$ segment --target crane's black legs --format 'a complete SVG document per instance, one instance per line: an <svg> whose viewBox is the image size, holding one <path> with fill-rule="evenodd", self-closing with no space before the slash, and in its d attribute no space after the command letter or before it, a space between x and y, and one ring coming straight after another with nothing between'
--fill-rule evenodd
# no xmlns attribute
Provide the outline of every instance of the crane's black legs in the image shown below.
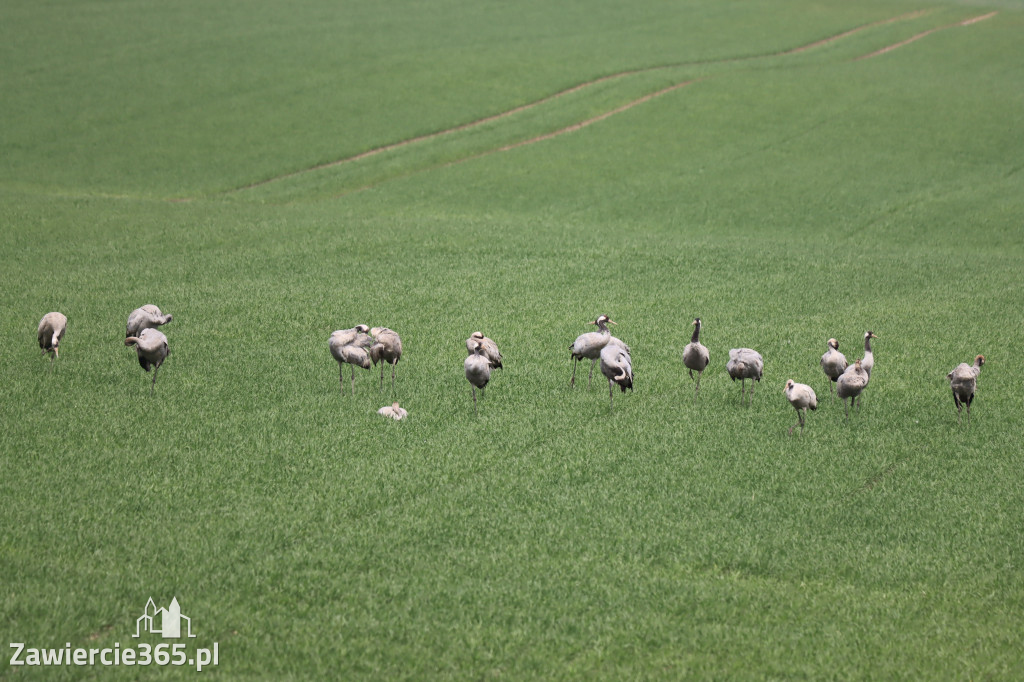
<svg viewBox="0 0 1024 682"><path fill-rule="evenodd" d="M804 429L806 416L806 408L802 409L797 409L798 419L798 424L790 428L790 436L794 428L798 425L800 426L800 432L802 437Z"/></svg>

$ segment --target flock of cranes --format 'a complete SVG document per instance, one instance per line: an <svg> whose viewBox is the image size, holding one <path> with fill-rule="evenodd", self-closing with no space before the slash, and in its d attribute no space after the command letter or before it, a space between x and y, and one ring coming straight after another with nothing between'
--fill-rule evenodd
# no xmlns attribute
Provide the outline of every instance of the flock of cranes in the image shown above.
<svg viewBox="0 0 1024 682"><path fill-rule="evenodd" d="M381 365L380 388L383 392L385 363L392 366L392 394L395 389L396 367L402 356L402 343L398 334L389 328L360 324L352 328L334 331L328 339L329 352L338 363L341 392L345 393L345 365L350 365L350 391L355 396L355 367L369 369L377 364ZM600 370L609 383L610 410L614 410L614 390L617 385L623 393L633 389L632 353L628 345L611 334L609 326L618 324L603 314L590 323L598 330L581 334L569 346L572 369L570 388L575 386L577 364L584 359L592 360L587 386L591 386L595 364L600 363ZM830 381L830 393L842 399L847 422L851 406L859 411L861 396L869 384L874 362L871 340L879 338L870 330L864 333L864 355L851 365L839 350L839 342L834 338L827 339L827 350L820 360L821 369ZM152 371L151 394L155 391L157 372L169 355L168 339L158 328L172 321L173 317L150 303L132 311L127 320L125 345L134 347L140 364L145 371ZM476 393L479 388L482 399L493 370L503 368L502 355L494 341L477 330L466 341L468 356L464 362L465 376L470 385L475 415L478 410ZM749 348L730 349L726 369L732 381L741 381L740 403L752 403L755 384L763 378L764 362L761 353ZM947 375L960 423L962 410L966 406L968 423L984 356L977 355L972 365L961 363ZM43 316L38 325L37 340L43 355L49 355L51 371L67 328L67 317L58 311ZM683 363L695 384L694 401L698 396L702 374L710 363L710 352L700 341L702 321L696 317L692 338L683 351ZM808 410L815 411L818 406L817 396L811 386L788 379L783 393L797 413L798 421L789 430L790 435L798 425L803 433ZM378 410L379 414L397 420L406 419L408 412L395 402ZM752 383L748 394L746 387L748 378Z"/></svg>
<svg viewBox="0 0 1024 682"><path fill-rule="evenodd" d="M372 365L381 364L380 387L383 391L384 364L392 364L392 390L394 390L396 366L402 355L402 344L399 335L386 327L378 327L370 328L364 323L350 329L334 331L329 338L328 346L332 355L339 364L341 388L344 393L344 364L351 364L351 392L355 396L354 379L356 366L369 370ZM405 417L394 417L400 419Z"/></svg>

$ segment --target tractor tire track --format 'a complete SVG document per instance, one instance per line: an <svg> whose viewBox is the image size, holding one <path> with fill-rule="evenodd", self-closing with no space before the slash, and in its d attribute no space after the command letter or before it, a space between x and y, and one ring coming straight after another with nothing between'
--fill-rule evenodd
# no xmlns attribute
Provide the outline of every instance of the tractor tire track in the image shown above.
<svg viewBox="0 0 1024 682"><path fill-rule="evenodd" d="M374 188L388 181L406 178L416 174L454 166L518 148L534 144L577 131L630 109L660 96L698 82L699 78L672 85L629 102L613 110L601 114L558 130L463 158L419 169L373 184L363 186L334 195L334 199Z"/></svg>
<svg viewBox="0 0 1024 682"><path fill-rule="evenodd" d="M254 182L221 193L230 194L260 187L283 180L359 161L414 144L450 135L504 119L551 102L599 84L633 75L688 66L735 63L743 61L793 55L824 46L871 28L925 16L929 11L921 10L870 23L808 44L780 52L699 62L685 62L647 67L622 71L586 81L526 104L454 127L422 135L374 148L351 156L323 163ZM689 85L692 81L675 85L647 96L603 115L536 138L486 152L482 155L502 151L552 138L585 127L672 90ZM483 156L477 155L453 163Z"/></svg>
<svg viewBox="0 0 1024 682"><path fill-rule="evenodd" d="M617 108L594 117L566 127L560 130L538 136L533 138L508 145L478 156L485 156L493 153L502 152L554 138L562 135L580 130L595 123L599 122L660 96L687 86L698 81L690 80L673 85L644 96Z"/></svg>
<svg viewBox="0 0 1024 682"><path fill-rule="evenodd" d="M859 61L868 59L882 55L917 41L934 33L951 28L968 26L991 18L998 14L996 11L944 26L934 28L915 35L909 38L871 53L864 55L853 60L854 61Z"/></svg>
<svg viewBox="0 0 1024 682"><path fill-rule="evenodd" d="M230 190L226 193L239 192L297 176L355 162L410 145L464 131L512 116L519 113L526 111L600 83L630 75L640 71L629 71L604 76L594 80L581 83L538 100L514 108L509 110L451 128L418 136L368 150L349 157L327 162L252 183Z"/></svg>
<svg viewBox="0 0 1024 682"><path fill-rule="evenodd" d="M779 53L774 56L784 56L801 53L813 49L818 48L868 29L893 23L919 18L930 14L931 10L919 10L902 15L878 21L855 28L828 38L823 39L810 44L792 49L788 51Z"/></svg>

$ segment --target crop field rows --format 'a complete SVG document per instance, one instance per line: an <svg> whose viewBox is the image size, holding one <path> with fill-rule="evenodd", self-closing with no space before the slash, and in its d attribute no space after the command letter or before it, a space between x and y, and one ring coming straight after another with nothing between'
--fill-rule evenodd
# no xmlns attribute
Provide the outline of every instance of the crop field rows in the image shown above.
<svg viewBox="0 0 1024 682"><path fill-rule="evenodd" d="M613 74L580 84L537 101L474 122L363 152L351 157L318 165L312 168L256 182L241 188L247 190L307 173L330 169L343 164L359 162L377 155L398 150L408 145L429 141L470 130L535 108L598 85L648 73L699 67L706 70L716 62L702 62L697 64L662 65ZM448 164L477 159L486 154L507 151L525 145L547 140L566 133L574 132L657 97L694 83L696 79L683 81L644 95L614 109L585 120L577 122L560 129L449 162ZM723 60L719 63L729 64L746 63L756 59L768 59L799 54L811 49L819 48L877 26L882 26L897 22L918 19L929 13L919 11L866 25L780 53L758 57L734 58ZM994 17L998 12L989 12L956 23L925 30L899 42L860 56L855 60L868 59L881 55L939 31L960 26L967 26Z"/></svg>

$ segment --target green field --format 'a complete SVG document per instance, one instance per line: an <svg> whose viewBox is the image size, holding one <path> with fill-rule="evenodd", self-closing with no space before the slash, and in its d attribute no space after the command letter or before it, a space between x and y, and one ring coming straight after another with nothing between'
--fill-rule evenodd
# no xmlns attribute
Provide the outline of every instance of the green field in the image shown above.
<svg viewBox="0 0 1024 682"><path fill-rule="evenodd" d="M202 673L225 679L1024 679L1024 410L1019 369L1024 293L1024 1L839 1L433 2L8 0L0 11L0 647L0 679L194 678L191 666L13 666L11 642L42 649L137 648L172 641L132 635L149 597L162 607L177 597L196 635L187 650L219 645L219 662ZM379 370L357 371L355 396L341 395L328 335L360 323L394 328L404 340L395 396L411 415L397 424L375 414L393 396L378 390ZM569 344L602 312L633 351L636 385L610 409L604 377L570 387ZM848 424L817 363L830 336L855 360L866 329L877 333L872 381ZM164 330L172 350L154 390L122 336L129 311L150 302L175 316ZM505 357L475 415L463 368L466 338L477 329L497 340ZM986 358L970 426L958 424L946 373L981 352ZM758 348L767 367L749 408L724 370L729 348ZM680 356L698 315L712 358L697 401ZM797 417L782 393L787 378L812 385L821 401L802 437L786 433ZM36 323L51 309L68 315L69 327L52 370L35 345Z"/></svg>

